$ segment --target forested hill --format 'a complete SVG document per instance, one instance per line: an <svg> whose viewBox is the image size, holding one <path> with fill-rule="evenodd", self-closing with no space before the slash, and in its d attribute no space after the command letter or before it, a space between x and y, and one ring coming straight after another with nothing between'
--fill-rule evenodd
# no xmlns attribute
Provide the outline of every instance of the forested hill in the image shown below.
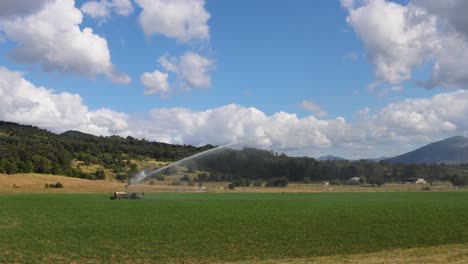
<svg viewBox="0 0 468 264"><path fill-rule="evenodd" d="M78 177L87 177L80 169L72 166L72 162L78 160L88 164L98 164L103 167L112 169L117 172L126 172L131 165L128 161L132 159L152 158L162 161L174 161L214 147L210 145L202 147L196 147L184 145L174 145L137 139L130 137L124 138L117 136L104 137L91 135L75 131L68 131L60 135L32 126L0 121L0 173L27 173L31 172L42 173L48 173Z"/></svg>

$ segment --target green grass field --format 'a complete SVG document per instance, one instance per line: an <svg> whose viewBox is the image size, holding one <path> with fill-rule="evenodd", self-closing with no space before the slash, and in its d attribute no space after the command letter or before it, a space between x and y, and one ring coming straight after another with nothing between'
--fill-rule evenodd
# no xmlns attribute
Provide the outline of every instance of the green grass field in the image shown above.
<svg viewBox="0 0 468 264"><path fill-rule="evenodd" d="M434 246L468 242L468 192L420 192L416 193L336 193L288 194L153 194L140 201L112 201L104 194L16 194L0 195L0 263L35 263L39 262L88 263L116 262L131 263L200 263L273 260L367 253L387 250Z"/></svg>

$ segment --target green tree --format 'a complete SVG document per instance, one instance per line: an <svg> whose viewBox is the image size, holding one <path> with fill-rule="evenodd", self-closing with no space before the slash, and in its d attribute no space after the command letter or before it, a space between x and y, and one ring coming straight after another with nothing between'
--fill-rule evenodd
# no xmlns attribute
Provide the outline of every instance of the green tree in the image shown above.
<svg viewBox="0 0 468 264"><path fill-rule="evenodd" d="M165 181L165 177L163 175L159 174L156 176L156 180L159 181Z"/></svg>
<svg viewBox="0 0 468 264"><path fill-rule="evenodd" d="M7 174L13 174L18 173L18 168L16 163L12 161L8 161L5 163L5 167L4 167L6 175Z"/></svg>
<svg viewBox="0 0 468 264"><path fill-rule="evenodd" d="M104 170L100 169L101 170L97 170L95 173L95 179L100 180L106 179L105 178L105 174Z"/></svg>
<svg viewBox="0 0 468 264"><path fill-rule="evenodd" d="M115 177L115 179L121 182L126 182L128 179L128 175L124 174L117 174Z"/></svg>
<svg viewBox="0 0 468 264"><path fill-rule="evenodd" d="M375 174L374 174L367 177L367 183L372 185L373 186L377 186L379 187L385 184L383 175Z"/></svg>
<svg viewBox="0 0 468 264"><path fill-rule="evenodd" d="M186 182L190 181L190 177L187 175L185 175L179 180L184 181L188 181Z"/></svg>
<svg viewBox="0 0 468 264"><path fill-rule="evenodd" d="M46 174L47 173L51 173L51 170L52 168L50 160L44 157L40 157L35 165L35 172L40 173Z"/></svg>
<svg viewBox="0 0 468 264"><path fill-rule="evenodd" d="M265 187L287 187L288 185L288 179L285 177L282 177L278 178L273 178L267 181L267 184L266 182Z"/></svg>
<svg viewBox="0 0 468 264"><path fill-rule="evenodd" d="M468 181L468 177L464 177L457 174L455 174L449 178L449 181L455 186L463 186L467 185Z"/></svg>
<svg viewBox="0 0 468 264"><path fill-rule="evenodd" d="M32 162L29 160L25 161L22 161L18 162L18 172L23 173L28 173L33 172L34 168Z"/></svg>

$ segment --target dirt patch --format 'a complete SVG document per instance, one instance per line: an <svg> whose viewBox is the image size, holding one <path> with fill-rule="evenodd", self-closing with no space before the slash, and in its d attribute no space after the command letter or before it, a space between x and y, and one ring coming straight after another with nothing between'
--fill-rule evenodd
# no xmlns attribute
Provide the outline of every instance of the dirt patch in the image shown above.
<svg viewBox="0 0 468 264"><path fill-rule="evenodd" d="M298 259L277 259L257 262L253 261L237 262L230 264L245 264L249 263L262 264L316 264L314 263L327 264L344 263L349 264L353 263L368 264L384 264L388 263L397 264L405 264L409 263L418 264L437 264L448 263L457 264L468 263L468 244L456 244L452 245L446 245L430 247L392 250L372 253L349 255L327 256Z"/></svg>

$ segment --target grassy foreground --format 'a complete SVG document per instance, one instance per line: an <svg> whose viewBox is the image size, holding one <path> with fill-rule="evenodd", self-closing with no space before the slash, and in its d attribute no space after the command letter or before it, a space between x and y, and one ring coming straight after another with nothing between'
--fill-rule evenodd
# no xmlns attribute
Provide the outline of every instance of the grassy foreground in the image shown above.
<svg viewBox="0 0 468 264"><path fill-rule="evenodd" d="M172 263L255 262L274 263L282 259L286 262L307 263L312 262L310 258L340 260L346 261L347 256L365 256L391 250L406 250L410 248L429 248L424 254L431 253L431 247L443 248L450 244L463 244L468 242L468 192L442 192L432 193L415 192L411 193L341 193L287 194L155 194L142 201L112 201L104 194L12 194L0 195L0 263L74 262L79 263L121 262L126 263ZM467 257L468 251L463 252L456 256Z"/></svg>

